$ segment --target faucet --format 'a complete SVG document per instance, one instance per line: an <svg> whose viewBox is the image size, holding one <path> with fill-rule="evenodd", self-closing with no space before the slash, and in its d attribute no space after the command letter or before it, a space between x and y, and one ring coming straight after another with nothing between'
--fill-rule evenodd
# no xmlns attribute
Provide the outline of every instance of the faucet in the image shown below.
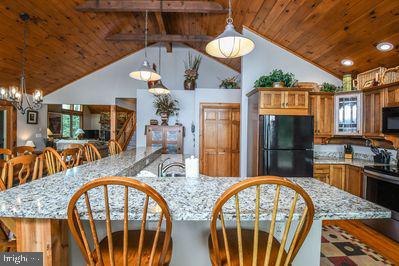
<svg viewBox="0 0 399 266"><path fill-rule="evenodd" d="M169 157L165 159L161 161L161 162L158 166L158 176L162 176L161 175L163 172L163 166L166 161L170 159Z"/></svg>
<svg viewBox="0 0 399 266"><path fill-rule="evenodd" d="M183 169L185 169L185 164L177 162L173 162L169 164L165 166L164 167L163 163L158 166L158 175L159 177L163 177L165 172L172 167L179 167Z"/></svg>

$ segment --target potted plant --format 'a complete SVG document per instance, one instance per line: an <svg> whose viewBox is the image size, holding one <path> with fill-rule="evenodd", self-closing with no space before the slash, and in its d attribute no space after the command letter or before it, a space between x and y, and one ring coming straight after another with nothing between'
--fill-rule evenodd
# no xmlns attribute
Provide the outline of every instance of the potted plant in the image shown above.
<svg viewBox="0 0 399 266"><path fill-rule="evenodd" d="M157 115L161 116L162 124L160 125L168 125L168 123L169 117L174 115L180 110L178 106L179 102L171 97L168 93L167 95L159 95L155 96L155 99L153 103L156 110L156 115Z"/></svg>
<svg viewBox="0 0 399 266"><path fill-rule="evenodd" d="M274 69L273 71L268 74L270 75L265 75L261 76L258 80L255 81L254 85L256 88L269 87L293 87L297 82L293 73L285 73L281 70Z"/></svg>
<svg viewBox="0 0 399 266"><path fill-rule="evenodd" d="M185 72L184 76L185 76L184 86L185 90L194 90L196 87L196 81L198 78L198 72L202 57L201 55L193 56L189 51L188 56L188 61L184 61L185 67Z"/></svg>
<svg viewBox="0 0 399 266"><path fill-rule="evenodd" d="M235 76L221 80L221 82L219 86L219 88L230 89L239 89L239 85L238 76Z"/></svg>
<svg viewBox="0 0 399 266"><path fill-rule="evenodd" d="M337 88L338 87L334 85L326 82L324 82L320 87L320 91L325 92L336 92Z"/></svg>

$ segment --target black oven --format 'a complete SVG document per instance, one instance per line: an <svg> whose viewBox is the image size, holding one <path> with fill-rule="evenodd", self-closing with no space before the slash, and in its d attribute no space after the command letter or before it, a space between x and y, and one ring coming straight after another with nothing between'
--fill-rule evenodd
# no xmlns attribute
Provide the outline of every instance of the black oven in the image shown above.
<svg viewBox="0 0 399 266"><path fill-rule="evenodd" d="M399 107L386 107L382 108L382 132L386 134L399 134Z"/></svg>

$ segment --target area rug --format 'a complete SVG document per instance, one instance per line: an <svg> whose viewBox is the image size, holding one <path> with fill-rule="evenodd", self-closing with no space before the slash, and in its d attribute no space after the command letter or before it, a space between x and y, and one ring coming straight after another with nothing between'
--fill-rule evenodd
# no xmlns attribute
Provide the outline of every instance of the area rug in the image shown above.
<svg viewBox="0 0 399 266"><path fill-rule="evenodd" d="M385 265L394 265L394 264L374 250L361 242L353 236L340 228L336 226L323 226L321 245L321 257L320 266L345 266L360 265L364 266Z"/></svg>

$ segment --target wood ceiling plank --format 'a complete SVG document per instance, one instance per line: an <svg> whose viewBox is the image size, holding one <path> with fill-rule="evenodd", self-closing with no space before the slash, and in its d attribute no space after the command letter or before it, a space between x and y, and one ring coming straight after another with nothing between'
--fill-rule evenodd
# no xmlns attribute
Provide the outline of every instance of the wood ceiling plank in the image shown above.
<svg viewBox="0 0 399 266"><path fill-rule="evenodd" d="M277 0L271 0L269 1L264 1L262 6L260 8L254 19L250 25L250 27L257 30L263 22L269 15L274 6L277 2Z"/></svg>
<svg viewBox="0 0 399 266"><path fill-rule="evenodd" d="M189 35L169 34L148 34L147 38L149 42L201 42L213 40L214 37L206 35ZM130 34L118 33L107 37L106 40L115 42L136 41L144 41L145 37L145 35L141 34Z"/></svg>

